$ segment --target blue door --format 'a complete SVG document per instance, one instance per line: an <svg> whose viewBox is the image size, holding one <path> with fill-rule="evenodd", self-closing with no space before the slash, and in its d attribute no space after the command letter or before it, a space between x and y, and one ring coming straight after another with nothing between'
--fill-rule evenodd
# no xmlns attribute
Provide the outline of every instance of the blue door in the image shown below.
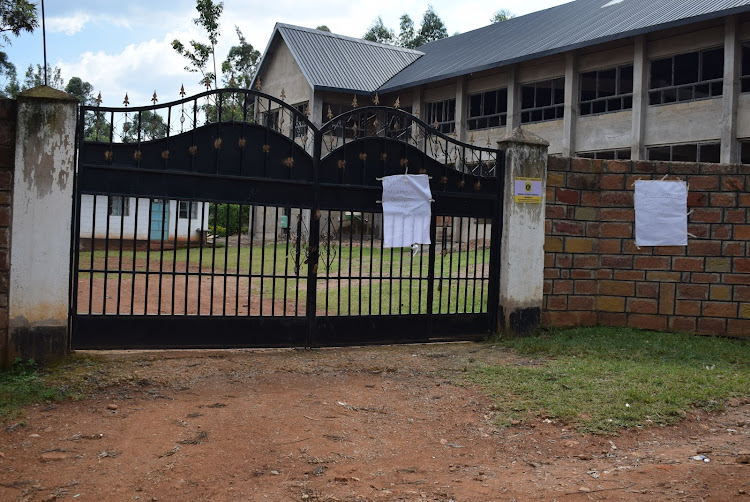
<svg viewBox="0 0 750 502"><path fill-rule="evenodd" d="M151 222L150 240L157 240L168 239L169 206L168 202L162 199L153 199L151 202Z"/></svg>

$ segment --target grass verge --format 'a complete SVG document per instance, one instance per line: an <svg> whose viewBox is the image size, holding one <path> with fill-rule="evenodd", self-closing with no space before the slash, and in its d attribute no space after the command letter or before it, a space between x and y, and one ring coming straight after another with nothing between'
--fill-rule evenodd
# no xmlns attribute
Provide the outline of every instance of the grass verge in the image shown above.
<svg viewBox="0 0 750 502"><path fill-rule="evenodd" d="M499 366L477 366L469 377L489 392L499 412L499 424L504 425L530 418L543 416L575 424L581 432L612 433L625 427L672 424L683 418L688 410L695 407L708 411L721 409L729 397L750 397L750 341L684 334L651 332L625 328L598 327L549 331L533 337L499 341L500 345L530 359L526 362Z"/></svg>
<svg viewBox="0 0 750 502"><path fill-rule="evenodd" d="M46 384L34 361L17 359L9 370L0 370L0 421L13 417L22 406L39 402L45 402L62 399L68 395L64 389Z"/></svg>

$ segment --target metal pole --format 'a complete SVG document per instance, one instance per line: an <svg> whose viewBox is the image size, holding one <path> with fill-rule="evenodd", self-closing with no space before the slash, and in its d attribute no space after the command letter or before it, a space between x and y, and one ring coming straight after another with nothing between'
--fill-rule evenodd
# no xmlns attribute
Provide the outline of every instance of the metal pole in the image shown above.
<svg viewBox="0 0 750 502"><path fill-rule="evenodd" d="M42 14L43 34L43 40L44 62L44 80L45 86L48 86L47 62L46 41L45 13L44 4L44 0L42 0L41 3Z"/></svg>

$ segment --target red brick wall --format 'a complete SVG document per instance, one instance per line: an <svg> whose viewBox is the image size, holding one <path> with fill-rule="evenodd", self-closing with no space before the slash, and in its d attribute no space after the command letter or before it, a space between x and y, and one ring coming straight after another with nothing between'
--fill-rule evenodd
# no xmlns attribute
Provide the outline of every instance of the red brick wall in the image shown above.
<svg viewBox="0 0 750 502"><path fill-rule="evenodd" d="M555 326L594 325L622 326L750 337L750 165L738 165L591 160L575 158L549 157L547 186L544 305L543 323ZM689 186L688 209L694 211L688 218L690 236L687 247L636 247L634 230L633 185L636 179L661 179L665 174L688 181Z"/></svg>
<svg viewBox="0 0 750 502"><path fill-rule="evenodd" d="M0 367L5 362L8 334L8 303L11 209L13 175L16 133L16 101L14 100L0 98Z"/></svg>

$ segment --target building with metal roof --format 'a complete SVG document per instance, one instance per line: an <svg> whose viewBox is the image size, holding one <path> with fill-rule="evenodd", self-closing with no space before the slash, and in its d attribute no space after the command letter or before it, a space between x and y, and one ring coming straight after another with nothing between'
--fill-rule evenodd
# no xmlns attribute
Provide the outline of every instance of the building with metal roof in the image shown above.
<svg viewBox="0 0 750 502"><path fill-rule="evenodd" d="M280 95L283 89L290 103L309 108L312 120L320 123L350 107L355 95L363 105L377 94L384 105L396 102L442 130L467 141L475 137L491 143L519 124L549 141L551 154L617 158L750 163L750 0L579 0L436 41L413 50L277 23L256 77L265 92Z"/></svg>

